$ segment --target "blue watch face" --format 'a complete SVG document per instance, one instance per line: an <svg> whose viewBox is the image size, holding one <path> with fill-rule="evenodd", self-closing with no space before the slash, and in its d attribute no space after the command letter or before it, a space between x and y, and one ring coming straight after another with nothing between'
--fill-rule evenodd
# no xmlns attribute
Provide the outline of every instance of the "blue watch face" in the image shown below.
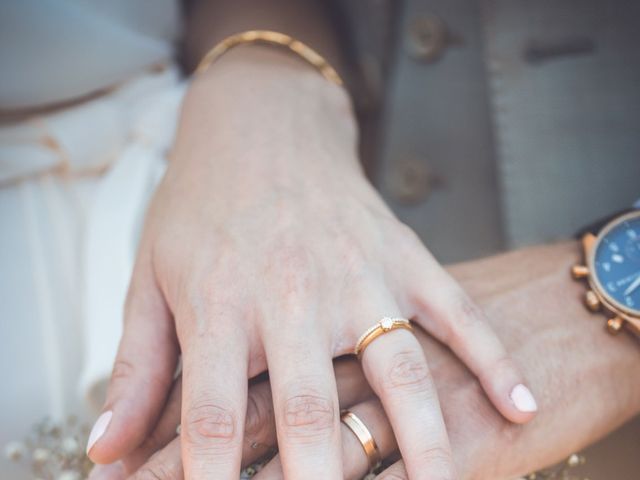
<svg viewBox="0 0 640 480"><path fill-rule="evenodd" d="M597 245L594 258L595 276L603 292L618 306L635 315L640 315L640 212L637 214L627 218L607 231Z"/></svg>

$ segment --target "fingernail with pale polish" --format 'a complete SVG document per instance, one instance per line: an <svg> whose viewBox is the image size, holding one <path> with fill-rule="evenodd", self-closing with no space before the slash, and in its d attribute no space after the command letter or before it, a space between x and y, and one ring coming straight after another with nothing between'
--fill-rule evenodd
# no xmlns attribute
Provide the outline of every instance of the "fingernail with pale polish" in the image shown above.
<svg viewBox="0 0 640 480"><path fill-rule="evenodd" d="M530 390L526 386L522 384L518 384L511 390L510 397L516 408L521 412L525 413L529 413L536 412L538 409L537 404Z"/></svg>
<svg viewBox="0 0 640 480"><path fill-rule="evenodd" d="M96 465L91 471L88 480L123 480L126 478L124 468L121 462L116 462L116 463L105 465Z"/></svg>
<svg viewBox="0 0 640 480"><path fill-rule="evenodd" d="M97 441L102 437L106 430L112 418L113 412L111 411L107 411L102 413L95 423L90 433L86 451L87 455L88 454Z"/></svg>

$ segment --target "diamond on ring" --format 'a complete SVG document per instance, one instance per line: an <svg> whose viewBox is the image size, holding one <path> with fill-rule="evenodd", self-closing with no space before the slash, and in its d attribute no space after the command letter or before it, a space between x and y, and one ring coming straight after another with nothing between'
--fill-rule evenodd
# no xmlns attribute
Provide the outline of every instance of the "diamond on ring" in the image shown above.
<svg viewBox="0 0 640 480"><path fill-rule="evenodd" d="M394 324L394 323L393 319L389 317L386 317L381 320L380 319L380 324L381 328L385 331L388 331L393 328Z"/></svg>
<svg viewBox="0 0 640 480"><path fill-rule="evenodd" d="M396 329L403 329L411 331L412 327L409 319L401 318L383 317L374 325L365 331L357 341L354 350L354 354L359 358L361 358L362 353L367 346L374 340L380 336Z"/></svg>

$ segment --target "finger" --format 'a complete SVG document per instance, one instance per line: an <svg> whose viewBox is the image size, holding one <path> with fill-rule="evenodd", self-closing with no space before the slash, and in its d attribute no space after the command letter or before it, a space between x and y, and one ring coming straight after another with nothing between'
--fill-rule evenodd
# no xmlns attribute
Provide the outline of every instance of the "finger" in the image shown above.
<svg viewBox="0 0 640 480"><path fill-rule="evenodd" d="M272 452L276 444L275 422L273 411L270 386L268 381L262 381L252 386L248 394L243 446L242 463L243 467L251 464ZM182 380L180 376L176 381L161 417L154 429L141 445L123 460L127 472L134 472L147 461L156 452L163 448L176 438L181 415Z"/></svg>
<svg viewBox="0 0 640 480"><path fill-rule="evenodd" d="M166 446L157 452L132 475L128 480L146 480L150 479L159 480L184 480L183 467L181 459L181 452L180 439L176 438Z"/></svg>
<svg viewBox="0 0 640 480"><path fill-rule="evenodd" d="M247 398L247 387L248 351L245 333L235 327L240 323L235 319L226 319L232 321L218 322L212 327L207 326L205 331L188 333L183 348L183 393L181 427L182 453L186 479L210 478L214 471L216 478L231 480L238 478L240 470L243 430ZM210 325L209 321L201 321L198 325Z"/></svg>
<svg viewBox="0 0 640 480"><path fill-rule="evenodd" d="M242 467L244 468L273 453L277 443L275 421L270 383L262 380L249 388L243 446ZM141 466L157 451L164 447L176 437L176 429L180 422L182 386L182 376L175 380L172 390L158 422L150 434L137 449L123 459L126 472L134 472ZM359 363L350 356L333 361L339 395L340 408L362 402L373 394L363 374Z"/></svg>
<svg viewBox="0 0 640 480"><path fill-rule="evenodd" d="M372 399L348 408L353 413L362 421L376 442L381 457L385 458L394 453L397 447L391 426L385 415L380 402L376 399ZM369 471L369 462L362 445L356 436L345 424L341 423L341 432L343 451L342 458L344 469L344 480L359 480ZM278 480L284 478L280 457L276 455L254 478L254 480Z"/></svg>
<svg viewBox="0 0 640 480"><path fill-rule="evenodd" d="M423 286L423 290L415 295L416 311L415 320L440 341L450 347L453 351L477 377L492 403L505 418L517 423L524 423L531 420L537 410L537 404L530 390L526 387L524 377L516 363L507 352L502 343L489 324L484 313L447 272L430 257L427 258L428 265L423 265L420 280L416 283Z"/></svg>
<svg viewBox="0 0 640 480"><path fill-rule="evenodd" d="M342 479L339 419L339 407L336 389L335 376L327 342L318 341L323 336L298 322L286 322L288 327L265 333L265 348L270 374L275 412L277 436L280 453L286 478L292 480L308 478L309 471L322 471L325 479Z"/></svg>
<svg viewBox="0 0 640 480"><path fill-rule="evenodd" d="M361 353L360 358L365 376L381 402L394 431L402 456L405 460L412 480L424 478L443 480L453 479L455 475L451 451L435 387L422 348L413 333L405 329L392 329L385 332L366 345ZM351 297L354 302L354 308L359 308L360 335L384 316L401 317L399 308L392 295L382 281L373 279L367 284L363 284L353 290Z"/></svg>
<svg viewBox="0 0 640 480"><path fill-rule="evenodd" d="M249 391L242 465L245 467L252 464L268 455L272 454L277 445L276 428L272 397L271 386L267 380L251 387ZM362 402L373 395L359 364L353 357L345 357L334 361L334 369L339 398L340 408Z"/></svg>
<svg viewBox="0 0 640 480"><path fill-rule="evenodd" d="M358 417L366 427L376 444L381 458L384 459L397 451L397 443L391 425L384 412L382 405L378 399L372 399L347 409ZM370 469L369 460L359 439L343 422L341 426L343 442L343 461L345 478L354 480L362 478Z"/></svg>
<svg viewBox="0 0 640 480"><path fill-rule="evenodd" d="M273 414L270 385L268 381L261 381L251 387L248 397L243 448L242 463L243 467L256 461L272 452L276 444L275 421ZM156 452L163 448L176 438L181 415L182 377L176 379L168 400L157 424L149 435L138 448L122 460L126 472L135 472Z"/></svg>
<svg viewBox="0 0 640 480"><path fill-rule="evenodd" d="M150 265L140 265L136 267L125 308L124 329L109 385L105 406L90 435L86 452L95 463L111 463L129 453L140 444L150 431L162 409L176 369L178 350L171 314L155 281Z"/></svg>
<svg viewBox="0 0 640 480"><path fill-rule="evenodd" d="M380 398L394 430L402 455L405 460L412 479L452 480L455 476L451 451L435 388L423 352L417 339L408 330L393 330L380 337L370 344L362 354L362 361L365 375Z"/></svg>
<svg viewBox="0 0 640 480"><path fill-rule="evenodd" d="M271 456L275 453L276 445L276 428L271 389L269 381L263 381L252 386L249 391L247 403L247 407L245 425L245 434L243 443L242 464L243 468L256 462L264 457Z"/></svg>
<svg viewBox="0 0 640 480"><path fill-rule="evenodd" d="M389 467L374 478L377 480L409 480L410 477L407 473L404 462L400 460Z"/></svg>
<svg viewBox="0 0 640 480"><path fill-rule="evenodd" d="M182 378L180 375L174 382L174 383L161 415L154 428L140 446L123 459L122 462L127 472L133 472L139 469L156 452L168 445L177 435L177 428L180 424L181 410Z"/></svg>

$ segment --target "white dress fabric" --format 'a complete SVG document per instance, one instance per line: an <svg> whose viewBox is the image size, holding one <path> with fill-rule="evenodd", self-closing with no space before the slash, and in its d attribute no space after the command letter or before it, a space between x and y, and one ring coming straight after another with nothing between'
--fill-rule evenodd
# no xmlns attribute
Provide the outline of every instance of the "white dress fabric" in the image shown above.
<svg viewBox="0 0 640 480"><path fill-rule="evenodd" d="M3 77L0 86L0 111L32 109L34 113L0 123L0 392L0 444L25 437L32 425L47 416L59 420L73 414L91 421L101 404L121 331L122 310L145 208L166 166L166 155L172 143L185 84L172 60L173 42L179 27L179 10L174 0L71 1L29 0L3 3L0 7L0 63ZM0 478L28 478L25 468L17 468L2 457L0 461ZM42 110L42 106L57 105L67 102L67 106Z"/></svg>
<svg viewBox="0 0 640 480"><path fill-rule="evenodd" d="M180 3L175 0L43 0L11 0L0 2L0 64L2 68L2 79L0 83L0 109L39 108L43 106L77 99L128 80L148 66L158 63L164 63L173 56L173 44L180 34Z"/></svg>

